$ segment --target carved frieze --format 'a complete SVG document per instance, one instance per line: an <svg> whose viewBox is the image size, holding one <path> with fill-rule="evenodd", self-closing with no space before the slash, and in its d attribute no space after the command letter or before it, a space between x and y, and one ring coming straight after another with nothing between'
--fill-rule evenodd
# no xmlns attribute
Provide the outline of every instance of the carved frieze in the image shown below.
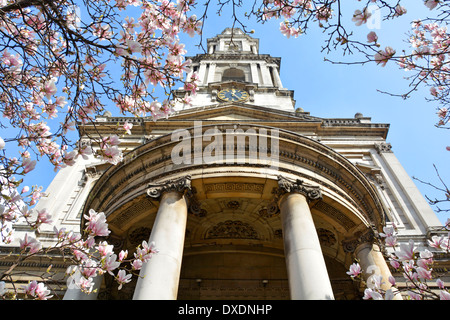
<svg viewBox="0 0 450 320"><path fill-rule="evenodd" d="M229 220L219 223L207 232L206 239L249 239L258 240L259 238L258 234L254 228L250 224L237 220L238 221Z"/></svg>
<svg viewBox="0 0 450 320"><path fill-rule="evenodd" d="M205 184L205 191L208 192L212 193L221 192L245 192L258 193L262 193L264 189L264 184L250 183L228 182L226 183L221 183Z"/></svg>

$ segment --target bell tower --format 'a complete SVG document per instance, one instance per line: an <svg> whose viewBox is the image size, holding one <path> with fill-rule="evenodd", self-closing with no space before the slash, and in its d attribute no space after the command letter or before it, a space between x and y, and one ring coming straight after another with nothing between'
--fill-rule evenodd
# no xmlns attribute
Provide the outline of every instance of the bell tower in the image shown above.
<svg viewBox="0 0 450 320"><path fill-rule="evenodd" d="M184 105L179 105L174 109L181 110L196 107L202 107L226 103L240 103L257 105L287 111L294 111L295 102L293 98L293 92L284 88L280 78L280 70L281 58L273 57L266 54L259 54L259 39L252 38L239 29L227 28L220 34L213 38L208 39L207 46L208 53L191 57L192 63L191 73L186 77L191 78L193 71L199 75L199 89L190 106ZM184 96L186 92L180 89L179 96Z"/></svg>

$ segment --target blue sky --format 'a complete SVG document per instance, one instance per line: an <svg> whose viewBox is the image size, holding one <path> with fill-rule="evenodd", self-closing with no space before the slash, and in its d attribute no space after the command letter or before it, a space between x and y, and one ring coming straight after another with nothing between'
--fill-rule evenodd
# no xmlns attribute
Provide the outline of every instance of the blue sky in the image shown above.
<svg viewBox="0 0 450 320"><path fill-rule="evenodd" d="M399 93L408 91L409 82L403 78L409 75L390 62L384 69L374 64L362 66L334 65L324 61L325 54L320 51L326 37L315 25L307 34L295 39L288 39L279 32L278 27L281 20L262 25L246 20L246 24L256 32L252 35L260 40L260 53L282 58L281 67L281 76L284 87L295 91L296 105L315 116L329 118L353 118L357 111L370 118L375 123L387 123L391 125L387 141L392 144L393 150L409 175L440 185L432 164L437 166L442 177L450 181L450 169L448 165L450 153L444 149L450 143L448 137L450 131L434 128L437 121L436 105L425 101L429 89L423 89L417 92L409 99L405 100L377 92L377 90ZM374 30L379 35L382 46L390 45L396 49L401 46L407 48L404 42L412 20L427 15L429 11L420 0L412 6L411 1L406 2L408 11L406 15L394 21L381 21L379 29ZM206 45L206 39L216 35L232 24L230 13L226 11L221 17L215 16L215 10L211 9L204 29L203 44ZM47 187L54 175L53 170L41 162L30 177L29 184L38 184ZM203 52L195 47L200 38L181 38L187 44L188 56ZM369 30L367 26L355 27L348 15L344 19L346 26L355 30L364 39ZM416 182L421 192L433 198L443 196L426 185ZM342 61L342 53L338 51L326 57ZM438 217L444 223L450 214L439 213ZM358 60L364 58L356 55L348 58Z"/></svg>

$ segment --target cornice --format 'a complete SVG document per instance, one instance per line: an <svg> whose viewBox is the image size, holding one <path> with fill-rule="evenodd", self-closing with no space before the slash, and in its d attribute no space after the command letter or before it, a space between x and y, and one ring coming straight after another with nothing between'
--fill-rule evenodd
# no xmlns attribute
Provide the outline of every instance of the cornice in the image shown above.
<svg viewBox="0 0 450 320"><path fill-rule="evenodd" d="M190 57L186 57L186 59L191 59L193 63L205 62L206 63L210 61L220 61L226 63L228 59L233 61L238 60L244 63L247 61L263 61L267 63L271 63L275 64L279 67L281 64L281 57L273 57L267 54L255 54L250 52L246 53L240 52L234 53L219 53L209 54L207 53L203 54L199 54L195 56Z"/></svg>

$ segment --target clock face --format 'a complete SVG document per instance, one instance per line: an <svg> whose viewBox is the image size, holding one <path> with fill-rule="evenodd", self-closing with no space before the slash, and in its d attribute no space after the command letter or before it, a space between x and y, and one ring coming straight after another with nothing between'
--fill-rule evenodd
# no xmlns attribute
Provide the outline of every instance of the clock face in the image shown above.
<svg viewBox="0 0 450 320"><path fill-rule="evenodd" d="M238 89L224 89L219 92L218 95L219 98L224 101L231 102L242 101L248 99L249 95L246 91Z"/></svg>

